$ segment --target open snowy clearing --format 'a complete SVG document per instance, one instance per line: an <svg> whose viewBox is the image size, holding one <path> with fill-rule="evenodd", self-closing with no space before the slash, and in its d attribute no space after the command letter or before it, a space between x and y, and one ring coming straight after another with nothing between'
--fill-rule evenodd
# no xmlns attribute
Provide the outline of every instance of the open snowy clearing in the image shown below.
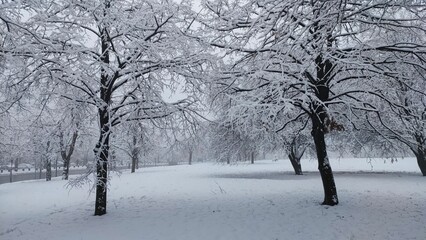
<svg viewBox="0 0 426 240"><path fill-rule="evenodd" d="M243 164L229 166L210 163L142 169L133 174L126 172L119 177L114 174L109 190L107 215L94 217L94 194L88 195L89 186L79 189L65 189L65 182L57 178L50 182L39 180L0 185L0 239L183 239L187 240L222 239L236 240L295 239L426 239L426 178L421 176L414 159L406 158L392 164L388 161L373 159L370 164L366 159L334 159L331 163L334 171L340 202L337 207L320 206L323 195L321 180L316 170L315 161L301 160L305 175L301 176L292 175L290 162L283 160L275 162L270 160L258 161L253 165Z"/></svg>

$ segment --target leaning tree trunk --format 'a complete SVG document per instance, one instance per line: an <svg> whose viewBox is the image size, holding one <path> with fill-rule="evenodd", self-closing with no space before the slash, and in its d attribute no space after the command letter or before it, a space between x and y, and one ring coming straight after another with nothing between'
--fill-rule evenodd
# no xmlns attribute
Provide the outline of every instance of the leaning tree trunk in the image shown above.
<svg viewBox="0 0 426 240"><path fill-rule="evenodd" d="M423 152L420 152L417 154L416 155L418 165L421 171L423 176L426 176L426 154L423 150Z"/></svg>
<svg viewBox="0 0 426 240"><path fill-rule="evenodd" d="M417 147L416 151L413 151L416 157L418 165L421 171L423 176L426 176L426 148L425 143L420 137L416 137L417 143Z"/></svg>
<svg viewBox="0 0 426 240"><path fill-rule="evenodd" d="M324 132L325 127L324 126L324 121L321 121L319 116L315 115L312 120L313 124L312 134L314 141L317 155L318 163L318 168L322 179L324 192L325 196L322 205L328 205L333 206L338 204L337 190L336 189L333 173L330 165L327 153Z"/></svg>
<svg viewBox="0 0 426 240"><path fill-rule="evenodd" d="M324 198L323 205L328 205L333 206L338 204L338 197L333 174L327 153L325 139L325 134L327 130L327 123L328 115L324 105L325 102L329 100L330 89L328 85L331 72L332 72L333 66L332 62L328 59L323 59L323 57L320 53L315 60L317 67L316 71L317 77L315 84L315 94L321 102L313 103L313 112L311 113L312 127L312 131L311 133L314 140L317 156L318 164L318 168L322 179L325 197Z"/></svg>
<svg viewBox="0 0 426 240"><path fill-rule="evenodd" d="M301 164L301 159L306 149L306 146L303 145L302 148L303 148L300 152L299 149L300 147L298 143L298 137L300 136L295 136L292 140L289 146L287 146L288 154L288 156L293 168L296 175L303 175Z"/></svg>
<svg viewBox="0 0 426 240"><path fill-rule="evenodd" d="M303 175L300 159L301 159L301 155L300 157L298 156L297 155L295 151L293 151L293 147L292 149L288 155L288 156L293 168L296 175Z"/></svg>

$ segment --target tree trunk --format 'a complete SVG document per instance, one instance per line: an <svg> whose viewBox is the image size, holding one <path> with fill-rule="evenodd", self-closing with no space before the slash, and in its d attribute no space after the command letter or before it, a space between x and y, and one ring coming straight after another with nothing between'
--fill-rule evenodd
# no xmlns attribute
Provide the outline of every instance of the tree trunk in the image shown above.
<svg viewBox="0 0 426 240"><path fill-rule="evenodd" d="M303 175L302 169L301 166L301 161L300 161L306 149L306 146L301 146L304 148L300 151L299 152L300 145L299 147L298 140L298 136L295 136L289 146L287 148L288 152L288 156L296 175Z"/></svg>
<svg viewBox="0 0 426 240"><path fill-rule="evenodd" d="M14 182L13 181L13 160L11 160L11 166L10 164L9 174L10 172L9 177L10 183Z"/></svg>
<svg viewBox="0 0 426 240"><path fill-rule="evenodd" d="M426 176L426 147L422 140L420 137L416 137L417 143L417 147L416 151L413 151L416 157L418 165L420 169L423 176Z"/></svg>
<svg viewBox="0 0 426 240"><path fill-rule="evenodd" d="M193 151L191 150L189 150L189 155L188 164L191 165L192 165L192 163Z"/></svg>
<svg viewBox="0 0 426 240"><path fill-rule="evenodd" d="M100 97L103 104L98 108L100 131L100 135L99 140L95 148L97 175L95 209L95 215L99 216L106 214L107 198L107 181L108 173L107 171L109 156L110 121L110 111L111 99L113 91L113 84L114 80L112 76L109 76L106 70L102 66L100 80ZM100 31L101 49L101 54L100 59L105 66L109 66L110 62L109 53L110 51L109 36L107 28L103 27ZM110 7L110 1L104 1L104 16Z"/></svg>
<svg viewBox="0 0 426 240"><path fill-rule="evenodd" d="M73 133L73 135L69 147L68 154L67 151L67 147L64 142L64 138L62 130L59 135L60 141L59 141L61 149L61 156L64 164L63 167L62 179L64 180L68 180L69 176L69 169L71 157L75 148L77 137L78 139L78 132L76 129Z"/></svg>
<svg viewBox="0 0 426 240"><path fill-rule="evenodd" d="M255 156L254 158L255 154L254 152L251 152L251 164L254 164Z"/></svg>
<svg viewBox="0 0 426 240"><path fill-rule="evenodd" d="M46 162L46 181L51 181L52 175L51 162L49 158Z"/></svg>
<svg viewBox="0 0 426 240"><path fill-rule="evenodd" d="M317 155L318 163L318 168L322 179L324 192L325 196L322 205L328 205L333 206L338 204L337 192L333 175L332 169L330 165L327 153L325 141L324 132L325 127L323 126L324 121L321 121L319 116L315 115L312 120L313 124L312 134L314 141Z"/></svg>
<svg viewBox="0 0 426 240"><path fill-rule="evenodd" d="M136 168L137 162L137 157L135 153L133 152L132 151L132 156L131 173L134 173Z"/></svg>
<svg viewBox="0 0 426 240"><path fill-rule="evenodd" d="M416 155L418 165L421 171L423 176L426 176L426 153L424 152L420 153Z"/></svg>
<svg viewBox="0 0 426 240"><path fill-rule="evenodd" d="M68 180L69 176L69 172L70 158L66 158L64 159L63 160L63 168L62 179L64 180Z"/></svg>
<svg viewBox="0 0 426 240"><path fill-rule="evenodd" d="M47 144L45 158L46 158L45 162L46 170L46 181L50 181L52 176L51 161L51 154L50 141L48 141Z"/></svg>
<svg viewBox="0 0 426 240"><path fill-rule="evenodd" d="M137 144L138 144L137 140L138 140L136 136L134 134L132 137L132 143L131 158L131 173L134 173L138 162L138 154L139 150Z"/></svg>
<svg viewBox="0 0 426 240"><path fill-rule="evenodd" d="M55 177L57 177L58 163L58 159L56 156L55 161Z"/></svg>
<svg viewBox="0 0 426 240"><path fill-rule="evenodd" d="M291 151L288 156L293 168L296 175L303 175L302 169L301 167L300 158L297 157L295 152L293 151Z"/></svg>
<svg viewBox="0 0 426 240"><path fill-rule="evenodd" d="M106 214L107 196L107 170L109 154L109 128L107 125L109 120L105 121L109 117L101 117L101 122L102 130L100 138L94 151L97 159L97 167L96 165L97 173L96 193L95 210L95 215L99 215L98 216ZM100 115L104 116L108 114L106 111L101 111Z"/></svg>

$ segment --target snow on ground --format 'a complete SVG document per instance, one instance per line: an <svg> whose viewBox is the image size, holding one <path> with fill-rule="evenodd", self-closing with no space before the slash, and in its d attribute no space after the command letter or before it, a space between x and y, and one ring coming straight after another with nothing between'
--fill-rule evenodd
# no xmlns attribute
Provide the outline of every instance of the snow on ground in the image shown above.
<svg viewBox="0 0 426 240"><path fill-rule="evenodd" d="M94 194L88 195L89 186L71 190L64 188L65 182L57 178L50 182L39 180L0 185L0 239L105 239L157 239L213 240L319 239L426 239L426 178L421 176L414 159L406 158L392 164L383 160L372 159L373 169L366 159L332 159L340 202L337 207L320 206L323 194L321 181L314 161L302 160L305 176L292 175L290 162L283 160L275 162L270 160L258 161L254 164L224 165L210 163L141 169L133 174L126 172L112 178L108 199L108 214L103 216L94 216Z"/></svg>

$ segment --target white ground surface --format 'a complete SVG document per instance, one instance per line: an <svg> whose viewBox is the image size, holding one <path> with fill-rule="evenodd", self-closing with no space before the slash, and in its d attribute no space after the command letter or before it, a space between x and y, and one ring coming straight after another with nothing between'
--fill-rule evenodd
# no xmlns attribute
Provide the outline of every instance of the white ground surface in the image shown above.
<svg viewBox="0 0 426 240"><path fill-rule="evenodd" d="M415 159L407 158L392 164L383 160L372 159L371 164L365 159L331 159L340 201L337 207L320 206L323 195L322 184L314 161L304 160L302 164L306 173L302 176L292 175L290 162L283 160L275 162L270 160L258 161L254 165L244 164L228 166L208 163L189 166L177 166L142 169L133 174L127 173L112 178L108 198L108 214L103 216L94 216L94 194L88 195L89 186L71 190L64 187L66 183L58 178L48 182L38 180L0 185L0 239L27 239L31 240L44 239L142 239L223 240L330 239L426 239L426 177L422 177L416 165Z"/></svg>

